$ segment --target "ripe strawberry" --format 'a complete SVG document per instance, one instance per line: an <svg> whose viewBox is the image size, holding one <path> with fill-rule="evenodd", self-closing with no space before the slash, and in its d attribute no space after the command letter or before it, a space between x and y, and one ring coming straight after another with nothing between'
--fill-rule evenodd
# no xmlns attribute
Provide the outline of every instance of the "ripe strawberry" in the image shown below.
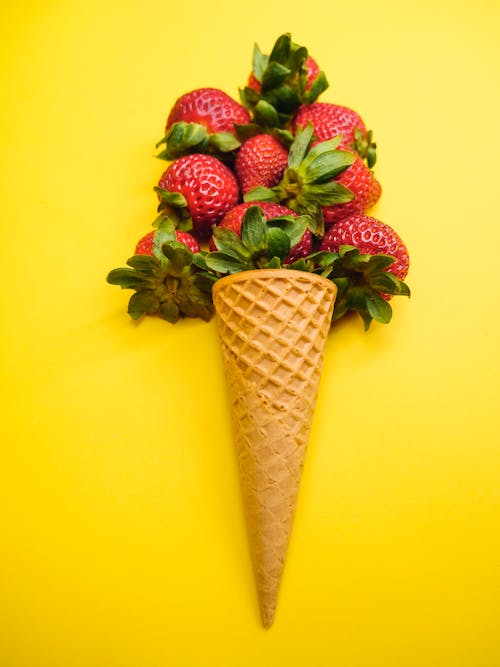
<svg viewBox="0 0 500 667"><path fill-rule="evenodd" d="M250 122L250 116L246 109L221 90L213 88L200 88L185 94L178 98L170 112L166 125L166 132L176 122L198 123L206 127L210 133L227 132L235 134L234 123L243 124Z"/></svg>
<svg viewBox="0 0 500 667"><path fill-rule="evenodd" d="M338 176L334 180L343 185L354 194L354 198L350 201L322 208L325 225L327 228L332 225L345 218L360 214L366 213L380 198L382 191L381 185L372 172L359 157L357 157L351 166L350 166Z"/></svg>
<svg viewBox="0 0 500 667"><path fill-rule="evenodd" d="M148 255L153 255L153 243L156 230L152 230L141 238L138 242L135 249L135 254ZM200 251L200 248L195 238L190 234L186 232L178 230L175 230L177 241L184 244L192 253L196 253Z"/></svg>
<svg viewBox="0 0 500 667"><path fill-rule="evenodd" d="M358 215L340 221L326 232L319 250L333 253L333 263L329 278L337 285L338 291L334 311L333 319L337 320L350 311L357 312L363 320L366 330L374 319L381 323L388 323L392 316L392 309L389 301L393 295L410 296L410 290L403 280L408 272L409 260L407 248L401 239L391 227L374 218L362 215Z"/></svg>
<svg viewBox="0 0 500 667"><path fill-rule="evenodd" d="M311 56L307 56L305 63L306 73L307 79L306 90L310 90L312 84L320 72L320 69L317 63ZM261 84L252 71L248 78L247 86L252 89L259 93L261 92Z"/></svg>
<svg viewBox="0 0 500 667"><path fill-rule="evenodd" d="M195 153L180 158L171 163L159 180L158 188L167 193L180 193L183 197L193 223L193 231L195 235L208 236L213 224L217 224L227 212L239 202L239 192L237 180L232 171L217 158L204 154Z"/></svg>
<svg viewBox="0 0 500 667"><path fill-rule="evenodd" d="M305 129L299 128L289 152L286 169L280 182L271 188L259 186L244 194L244 202L257 201L280 203L299 213L308 215L311 219L309 225L312 233L322 238L324 232L324 218L323 211L327 211L329 215L333 215L333 210L354 199L357 195L341 182L341 174L348 170L358 159L362 169L367 171L369 178L371 173L353 152L338 149L338 138L318 143L310 147L313 130L313 125L309 122ZM363 195L363 182L359 182L358 189ZM365 201L360 198L357 205ZM357 176L358 169L353 173Z"/></svg>
<svg viewBox="0 0 500 667"><path fill-rule="evenodd" d="M259 206L267 221L277 217L288 216L297 217L297 213L282 205L268 202L250 202L237 205L226 214L219 225L220 228L230 229L239 235L244 215L251 206ZM292 249L289 254L285 259L285 263L291 263L302 257L304 257L311 253L312 247L312 237L309 229L307 227L301 239ZM210 248L213 252L216 248L212 238L210 241Z"/></svg>
<svg viewBox="0 0 500 667"><path fill-rule="evenodd" d="M324 141L342 134L342 140L340 144L343 148L349 148L351 144L355 142L354 132L355 128L359 128L365 135L367 131L364 123L358 113L353 110L346 107L330 103L316 102L310 105L304 105L300 107L293 121L293 132L296 133L298 126L305 128L309 121L312 123L314 128L314 135L318 141Z"/></svg>
<svg viewBox="0 0 500 667"><path fill-rule="evenodd" d="M239 150L235 162L234 167L243 195L259 185L267 187L272 187L280 181L287 165L288 151L276 138L268 134L259 134L247 140Z"/></svg>
<svg viewBox="0 0 500 667"><path fill-rule="evenodd" d="M382 254L391 256L395 258L395 262L386 269L397 278L404 281L409 269L409 256L407 248L397 233L388 225L374 218L363 215L357 215L344 219L330 227L323 238L320 249L333 252L337 252L343 244L355 247L363 254L375 255Z"/></svg>

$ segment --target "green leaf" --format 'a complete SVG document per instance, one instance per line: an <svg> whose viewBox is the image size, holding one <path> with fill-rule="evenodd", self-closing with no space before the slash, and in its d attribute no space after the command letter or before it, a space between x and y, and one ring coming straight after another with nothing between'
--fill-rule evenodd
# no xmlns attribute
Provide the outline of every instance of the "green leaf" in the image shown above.
<svg viewBox="0 0 500 667"><path fill-rule="evenodd" d="M355 195L347 187L336 181L331 181L321 184L310 184L307 186L307 190L304 196L315 201L323 206L345 203L351 201Z"/></svg>
<svg viewBox="0 0 500 667"><path fill-rule="evenodd" d="M279 119L277 110L270 103L265 100L261 99L257 104L253 110L254 120L257 125L264 127L274 127L279 125Z"/></svg>
<svg viewBox="0 0 500 667"><path fill-rule="evenodd" d="M306 230L310 223L310 216L305 215L296 217L289 216L285 216L269 220L267 223L269 227L279 227L289 238L291 247L295 246L302 238Z"/></svg>
<svg viewBox="0 0 500 667"><path fill-rule="evenodd" d="M269 62L275 62L283 64L287 63L289 59L291 50L291 37L290 33L284 33L277 39L270 54L269 58Z"/></svg>
<svg viewBox="0 0 500 667"><path fill-rule="evenodd" d="M223 274L232 273L236 273L244 270L247 268L251 268L251 265L242 260L223 252L216 251L208 254L206 258L206 263L209 269Z"/></svg>
<svg viewBox="0 0 500 667"><path fill-rule="evenodd" d="M147 291L142 291L134 293L129 300L128 308L128 312L132 319L137 320L142 316L148 314L153 314L157 312L160 304L158 298L151 289Z"/></svg>
<svg viewBox="0 0 500 667"><path fill-rule="evenodd" d="M330 139L317 143L308 150L306 157L303 162L306 165L314 159L319 155L325 152L332 151L336 150L342 139L342 135L337 135ZM313 139L315 138L313 133Z"/></svg>
<svg viewBox="0 0 500 667"><path fill-rule="evenodd" d="M208 253L203 251L193 254L192 260L192 264L196 267L206 272L207 268L205 258L207 254Z"/></svg>
<svg viewBox="0 0 500 667"><path fill-rule="evenodd" d="M408 285L404 282L400 280L399 281L399 290L396 294L398 295L411 297L411 291Z"/></svg>
<svg viewBox="0 0 500 667"><path fill-rule="evenodd" d="M291 248L290 239L286 233L278 227L270 227L268 230L268 256L272 257L276 256L283 260L289 253Z"/></svg>
<svg viewBox="0 0 500 667"><path fill-rule="evenodd" d="M148 281L134 269L130 268L117 268L109 272L106 279L109 284L118 285L123 289L138 289L147 285Z"/></svg>
<svg viewBox="0 0 500 667"><path fill-rule="evenodd" d="M187 207L187 201L181 193L168 191L162 188L156 186L153 188L159 197L162 204L176 208Z"/></svg>
<svg viewBox="0 0 500 667"><path fill-rule="evenodd" d="M280 114L284 115L285 119L289 115L293 115L300 106L300 98L295 89L291 86L285 83L282 84L282 85L274 89L270 93L265 96L268 101L273 104ZM279 123L283 124L282 119Z"/></svg>
<svg viewBox="0 0 500 667"><path fill-rule="evenodd" d="M165 255L162 248L164 244L168 242L177 241L174 224L168 216L164 216L159 225L153 237L153 254L161 263L165 261Z"/></svg>
<svg viewBox="0 0 500 667"><path fill-rule="evenodd" d="M328 150L311 155L311 151L300 166L300 172L304 184L315 183L321 183L329 181L347 169L355 160L354 154L346 151L336 150Z"/></svg>
<svg viewBox="0 0 500 667"><path fill-rule="evenodd" d="M169 300L162 302L159 308L159 314L161 318L173 324L175 324L179 319L180 315L180 311L178 306L173 299L169 299Z"/></svg>
<svg viewBox="0 0 500 667"><path fill-rule="evenodd" d="M158 266L158 261L153 257L149 255L134 255L127 260L126 264L134 269L148 273L152 273Z"/></svg>
<svg viewBox="0 0 500 667"><path fill-rule="evenodd" d="M311 271L310 266L310 264L303 258L301 258L290 264L287 265L287 268L300 271L309 272Z"/></svg>
<svg viewBox="0 0 500 667"><path fill-rule="evenodd" d="M163 244L162 249L165 256L170 260L169 273L174 276L180 276L185 268L191 266L192 256L193 256L190 250L183 244L177 241L170 241Z"/></svg>
<svg viewBox="0 0 500 667"><path fill-rule="evenodd" d="M289 60L289 65L291 70L295 72L300 72L306 75L307 72L305 64L308 56L308 51L306 47L296 45L292 45L296 47L294 49L292 46L292 51Z"/></svg>
<svg viewBox="0 0 500 667"><path fill-rule="evenodd" d="M280 258L275 256L276 257L274 257L264 264L262 268L267 269L277 269L282 268L282 264Z"/></svg>
<svg viewBox="0 0 500 667"><path fill-rule="evenodd" d="M211 134L208 141L208 145L218 151L223 153L227 153L237 149L241 146L241 142L230 132L219 132L217 133Z"/></svg>
<svg viewBox="0 0 500 667"><path fill-rule="evenodd" d="M156 148L164 144L166 148L155 157L169 161L173 160L193 152L202 152L208 141L209 135L207 130L203 125L195 123L189 123L182 121L172 125L163 139L156 144Z"/></svg>
<svg viewBox="0 0 500 667"><path fill-rule="evenodd" d="M367 159L367 165L370 169L375 165L376 161L376 148L375 144L374 144L367 149L366 157Z"/></svg>
<svg viewBox="0 0 500 667"><path fill-rule="evenodd" d="M262 94L266 94L266 91L272 90L280 86L286 79L290 72L289 68L277 62L270 61L268 66L262 75L261 84Z"/></svg>
<svg viewBox="0 0 500 667"><path fill-rule="evenodd" d="M242 89L239 89L239 95L241 102L247 109L252 110L260 99L260 94L252 88L246 86Z"/></svg>
<svg viewBox="0 0 500 667"><path fill-rule="evenodd" d="M200 291L205 293L210 294L214 283L219 279L212 274L208 273L208 267L206 267L206 271L200 272L195 274L193 278L193 283Z"/></svg>
<svg viewBox="0 0 500 667"><path fill-rule="evenodd" d="M400 281L390 272L382 272L372 275L369 279L370 287L375 291L388 294L399 294L400 289L399 285Z"/></svg>
<svg viewBox="0 0 500 667"><path fill-rule="evenodd" d="M272 131L273 136L277 139L287 148L289 148L293 142L294 138L293 134L288 130L280 129L275 127Z"/></svg>
<svg viewBox="0 0 500 667"><path fill-rule="evenodd" d="M290 148L288 159L288 168L298 168L305 156L311 140L313 132L313 125L309 122L304 129L299 126L295 139Z"/></svg>
<svg viewBox="0 0 500 667"><path fill-rule="evenodd" d="M367 267L367 275L377 273L386 269L394 263L395 258L391 256L382 254L373 255Z"/></svg>
<svg viewBox="0 0 500 667"><path fill-rule="evenodd" d="M267 247L267 234L266 219L260 207L256 206L251 206L246 211L243 218L241 228L241 240L253 253L258 252L262 252Z"/></svg>
<svg viewBox="0 0 500 667"><path fill-rule="evenodd" d="M322 70L314 80L307 94L307 103L311 104L329 87L329 83L325 74Z"/></svg>
<svg viewBox="0 0 500 667"><path fill-rule="evenodd" d="M327 251L319 251L308 255L308 259L312 259L317 266L321 268L325 268L332 265L335 261L338 256L338 254Z"/></svg>
<svg viewBox="0 0 500 667"><path fill-rule="evenodd" d="M261 186L259 186L246 193L243 198L244 202L278 202L281 200L280 197L279 190L272 188L268 188Z"/></svg>
<svg viewBox="0 0 500 667"><path fill-rule="evenodd" d="M350 285L350 280L346 277L340 277L332 279L336 286L338 291L337 296L337 301L339 301L345 296Z"/></svg>
<svg viewBox="0 0 500 667"><path fill-rule="evenodd" d="M248 261L251 255L251 251L243 244L237 233L230 229L214 226L213 231L213 240L217 250L239 261ZM208 259L212 253L208 253L205 257L205 261L208 263Z"/></svg>
<svg viewBox="0 0 500 667"><path fill-rule="evenodd" d="M358 255L360 254L358 249L354 246L346 244L339 246L339 250L338 252L340 257L343 258L349 256Z"/></svg>
<svg viewBox="0 0 500 667"><path fill-rule="evenodd" d="M264 54L262 52L257 44L255 42L253 53L252 63L252 67L253 73L256 79L260 82L262 79L263 74L268 64L268 57Z"/></svg>
<svg viewBox="0 0 500 667"><path fill-rule="evenodd" d="M367 297L366 302L368 312L372 318L381 323L386 324L390 322L392 315L392 309L389 303L384 299L376 295L371 295Z"/></svg>

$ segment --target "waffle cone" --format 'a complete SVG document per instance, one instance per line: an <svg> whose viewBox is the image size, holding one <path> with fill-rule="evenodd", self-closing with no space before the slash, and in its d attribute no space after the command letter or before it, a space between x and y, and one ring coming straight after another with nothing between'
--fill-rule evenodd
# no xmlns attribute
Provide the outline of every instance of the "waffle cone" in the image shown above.
<svg viewBox="0 0 500 667"><path fill-rule="evenodd" d="M269 627L273 621L292 525L306 449L313 417L323 361L325 343L330 326L336 287L332 282L315 274L285 269L246 271L226 277L214 284L213 295L229 393L243 497L247 519L250 547L263 626Z"/></svg>

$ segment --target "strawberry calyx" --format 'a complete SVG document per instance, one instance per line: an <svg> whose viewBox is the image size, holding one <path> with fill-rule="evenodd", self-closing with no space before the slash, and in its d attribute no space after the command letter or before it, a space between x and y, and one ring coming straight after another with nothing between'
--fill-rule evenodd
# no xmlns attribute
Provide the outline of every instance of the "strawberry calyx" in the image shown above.
<svg viewBox="0 0 500 667"><path fill-rule="evenodd" d="M231 229L213 226L213 238L216 251L194 253L177 240L173 223L168 218L162 221L154 234L152 255L135 255L127 260L127 267L112 270L107 277L108 283L135 290L128 303L128 313L135 321L146 315L157 315L173 324L185 317L198 317L208 322L213 313L212 288L215 282L226 275L249 270L286 268L318 274L334 282L338 290L331 321L336 321L350 312L356 312L361 316L366 331L373 320L385 324L391 322L392 310L386 295L410 295L410 287L387 270L396 259L388 255L363 254L354 246L342 245L337 252L321 250L291 263L286 262L290 249L300 241L308 224L307 216L281 216L267 220L260 206L251 206L244 214L239 235Z"/></svg>
<svg viewBox="0 0 500 667"><path fill-rule="evenodd" d="M171 125L164 137L156 144L156 148L165 146L156 157L163 160L171 161L192 153L204 153L215 156L222 160L232 162L235 152L242 144L235 135L229 132L219 132L211 133L205 126L198 123L181 121Z"/></svg>
<svg viewBox="0 0 500 667"><path fill-rule="evenodd" d="M354 141L351 145L352 150L356 151L361 158L366 161L368 168L370 169L376 164L376 144L373 140L373 133L371 129L367 132L366 136L360 128L356 127L354 130Z"/></svg>
<svg viewBox="0 0 500 667"><path fill-rule="evenodd" d="M322 207L348 202L354 198L354 194L346 187L334 179L356 161L352 152L338 149L341 136L311 146L313 135L313 125L309 122L303 130L300 126L290 148L287 168L279 184L271 188L259 186L244 195L244 201L266 201L280 203L299 213L310 216L310 230L315 236L322 237L324 233L324 225Z"/></svg>
<svg viewBox="0 0 500 667"><path fill-rule="evenodd" d="M242 143L255 136L263 134L267 134L272 136L281 143L284 147L289 149L294 140L294 135L288 130L281 129L274 126L263 122L262 124L252 123L241 125L235 124L236 135L241 142Z"/></svg>
<svg viewBox="0 0 500 667"><path fill-rule="evenodd" d="M297 110L303 104L312 104L329 86L324 72L320 71L312 82L308 82L306 63L308 56L307 48L292 42L290 33L285 33L277 39L269 56L265 55L255 43L253 55L253 76L260 85L260 91L247 85L239 91L242 104L250 111L254 123L266 127L270 126L288 129Z"/></svg>
<svg viewBox="0 0 500 667"><path fill-rule="evenodd" d="M111 271L106 278L108 283L121 286L122 289L133 289L134 293L128 302L128 312L132 319L137 320L146 315L157 315L171 323L175 323L183 317L199 317L207 322L213 314L213 306L211 296L211 287L216 278L205 271L201 271L197 266L195 259L198 253L193 254L184 244L177 241L174 226L171 221L164 219L154 234L153 255L135 255L127 260L127 268L118 268Z"/></svg>
<svg viewBox="0 0 500 667"><path fill-rule="evenodd" d="M225 275L247 270L275 268L281 268L285 265L289 268L293 268L293 264L289 265L285 261L289 254L292 247L300 242L308 225L307 216L294 217L290 215L280 216L266 220L265 214L259 206L250 206L246 211L243 217L239 234L229 228L213 226L213 240L216 250L203 255L203 263L197 263L203 268L221 275Z"/></svg>
<svg viewBox="0 0 500 667"><path fill-rule="evenodd" d="M153 189L158 196L159 202L157 209L159 214L152 224L153 228L158 228L162 222L168 220L177 229L181 231L191 232L193 229L193 220L189 210L187 201L183 194L176 191L168 191L156 185Z"/></svg>
<svg viewBox="0 0 500 667"><path fill-rule="evenodd" d="M389 323L392 316L392 309L384 295L397 295L410 296L410 290L407 284L386 270L396 261L392 256L381 254L375 255L362 253L354 246L342 245L337 252L321 251L322 260L328 268L327 277L335 283L338 289L333 316L333 321L338 320L351 310L356 312L361 316L366 331L373 320L383 324Z"/></svg>

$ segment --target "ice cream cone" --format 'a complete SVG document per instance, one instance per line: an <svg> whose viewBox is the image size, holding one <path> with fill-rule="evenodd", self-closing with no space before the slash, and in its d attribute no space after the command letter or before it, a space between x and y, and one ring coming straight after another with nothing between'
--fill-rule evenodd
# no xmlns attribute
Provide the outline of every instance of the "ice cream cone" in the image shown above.
<svg viewBox="0 0 500 667"><path fill-rule="evenodd" d="M262 623L267 628L273 623L283 568L289 541L299 486L321 375L325 345L337 289L333 282L314 274L289 269L250 270L225 277L214 284L213 295L229 392L243 495Z"/></svg>

